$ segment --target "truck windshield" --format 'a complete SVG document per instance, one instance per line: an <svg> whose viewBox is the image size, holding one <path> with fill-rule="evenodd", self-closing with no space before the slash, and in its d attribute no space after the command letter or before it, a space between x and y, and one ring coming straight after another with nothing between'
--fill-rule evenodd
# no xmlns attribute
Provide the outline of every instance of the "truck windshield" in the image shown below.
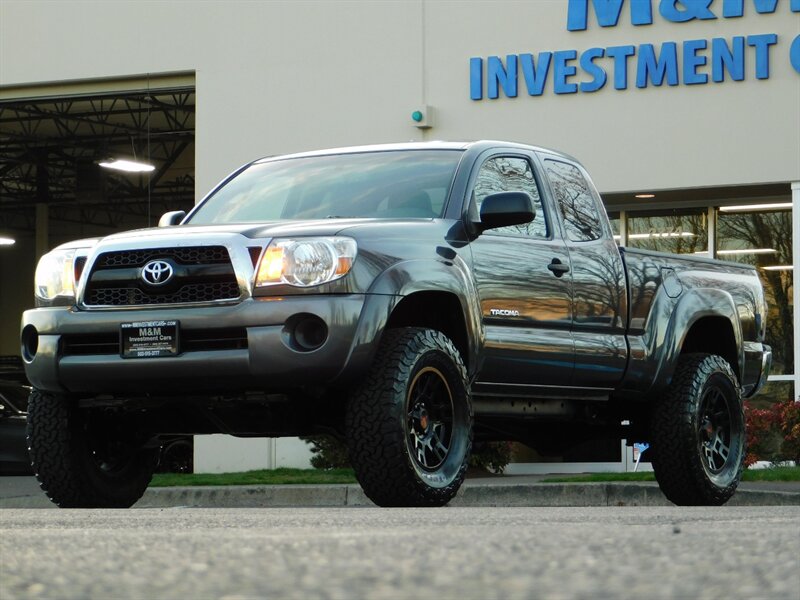
<svg viewBox="0 0 800 600"><path fill-rule="evenodd" d="M359 217L384 218L436 218L442 216L447 195L461 154L460 150L407 150L357 153L295 158L253 164L231 180L200 205L189 221L193 224L208 224Z"/></svg>

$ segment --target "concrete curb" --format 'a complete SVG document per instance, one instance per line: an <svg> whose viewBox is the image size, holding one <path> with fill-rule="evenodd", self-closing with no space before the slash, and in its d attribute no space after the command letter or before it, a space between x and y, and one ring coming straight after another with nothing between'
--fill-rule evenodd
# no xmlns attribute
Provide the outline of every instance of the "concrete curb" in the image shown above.
<svg viewBox="0 0 800 600"><path fill-rule="evenodd" d="M450 504L455 507L578 507L601 506L671 506L655 483L534 483L488 482L472 483L468 480ZM336 484L332 485L291 485L221 486L149 488L134 508L174 508L179 507L234 508L327 507L367 507L374 506L357 484ZM800 490L784 491L744 489L740 488L728 504L730 506L800 506ZM34 493L0 499L0 508L56 508L41 491Z"/></svg>
<svg viewBox="0 0 800 600"><path fill-rule="evenodd" d="M458 507L574 507L601 506L671 506L656 484L642 483L536 483L532 484L502 484L464 485L450 505ZM221 508L244 507L355 507L374 506L358 485L285 485L281 486L232 486L181 488L150 488L134 507L141 508L192 507L217 507ZM752 490L739 490L727 505L734 506L751 506L800 505L800 492L791 492Z"/></svg>

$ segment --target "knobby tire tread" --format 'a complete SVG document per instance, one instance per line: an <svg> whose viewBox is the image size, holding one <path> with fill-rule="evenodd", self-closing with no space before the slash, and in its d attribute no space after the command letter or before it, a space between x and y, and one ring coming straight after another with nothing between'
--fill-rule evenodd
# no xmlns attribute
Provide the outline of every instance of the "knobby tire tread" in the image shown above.
<svg viewBox="0 0 800 600"><path fill-rule="evenodd" d="M458 351L447 337L438 331L409 327L385 332L371 369L362 383L349 400L346 421L347 436L351 462L355 468L357 478L367 496L378 506L443 506L453 498L463 482L467 466L472 434L472 411L469 399L466 370ZM444 487L436 488L427 485L418 477L409 462L404 431L397 420L403 418L404 403L398 400L404 396L409 379L419 356L429 351L439 351L450 357L464 386L464 398L468 405L469 420L467 450L462 464L454 480Z"/></svg>
<svg viewBox="0 0 800 600"><path fill-rule="evenodd" d="M736 392L738 404L741 408L741 396L736 377L727 361L719 356L696 353L681 356L670 386L656 401L652 415L650 427L653 446L652 464L659 485L666 498L677 505L721 505L728 501L735 491L741 477L743 463L740 459L738 471L730 484L724 487L719 487L710 481L702 465L697 445L696 430L697 403L701 401L703 385L713 374L720 373L729 378Z"/></svg>
<svg viewBox="0 0 800 600"><path fill-rule="evenodd" d="M85 442L75 433L73 409L66 397L33 389L29 398L26 436L32 468L41 488L52 502L63 508L128 508L139 499L149 485L156 462L147 458L154 453L139 457L138 468L131 479L126 481L124 490L116 489L113 485L103 486L94 481L86 469Z"/></svg>

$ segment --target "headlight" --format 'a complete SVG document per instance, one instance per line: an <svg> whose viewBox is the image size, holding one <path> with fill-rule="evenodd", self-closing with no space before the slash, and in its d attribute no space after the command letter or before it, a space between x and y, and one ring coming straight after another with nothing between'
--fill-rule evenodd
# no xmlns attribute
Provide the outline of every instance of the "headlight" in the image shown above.
<svg viewBox="0 0 800 600"><path fill-rule="evenodd" d="M35 295L39 298L45 300L52 300L59 296L64 297L75 296L75 285L74 262L75 249L68 250L55 250L44 255L39 261L35 275Z"/></svg>
<svg viewBox="0 0 800 600"><path fill-rule="evenodd" d="M309 287L331 282L345 275L350 269L356 257L357 247L355 240L344 237L275 239L270 243L261 259L255 280L255 286L260 287L278 284L287 284L300 287Z"/></svg>

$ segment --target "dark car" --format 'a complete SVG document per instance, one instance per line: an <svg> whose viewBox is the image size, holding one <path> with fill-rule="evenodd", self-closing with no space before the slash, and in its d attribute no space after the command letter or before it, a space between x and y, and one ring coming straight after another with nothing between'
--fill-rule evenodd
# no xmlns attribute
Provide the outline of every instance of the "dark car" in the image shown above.
<svg viewBox="0 0 800 600"><path fill-rule="evenodd" d="M21 358L17 356L0 356L0 475L33 475L26 437L28 399L32 389L25 376ZM160 449L156 473L193 473L193 436L178 436L164 441Z"/></svg>
<svg viewBox="0 0 800 600"><path fill-rule="evenodd" d="M193 457L194 451L193 436L181 436L172 439L164 440L160 450L160 454L158 466L156 470L157 473L175 473L188 474L193 473Z"/></svg>
<svg viewBox="0 0 800 600"><path fill-rule="evenodd" d="M0 357L0 474L32 474L28 453L26 437L26 420L28 399L31 390L24 373L21 358L17 356Z"/></svg>

